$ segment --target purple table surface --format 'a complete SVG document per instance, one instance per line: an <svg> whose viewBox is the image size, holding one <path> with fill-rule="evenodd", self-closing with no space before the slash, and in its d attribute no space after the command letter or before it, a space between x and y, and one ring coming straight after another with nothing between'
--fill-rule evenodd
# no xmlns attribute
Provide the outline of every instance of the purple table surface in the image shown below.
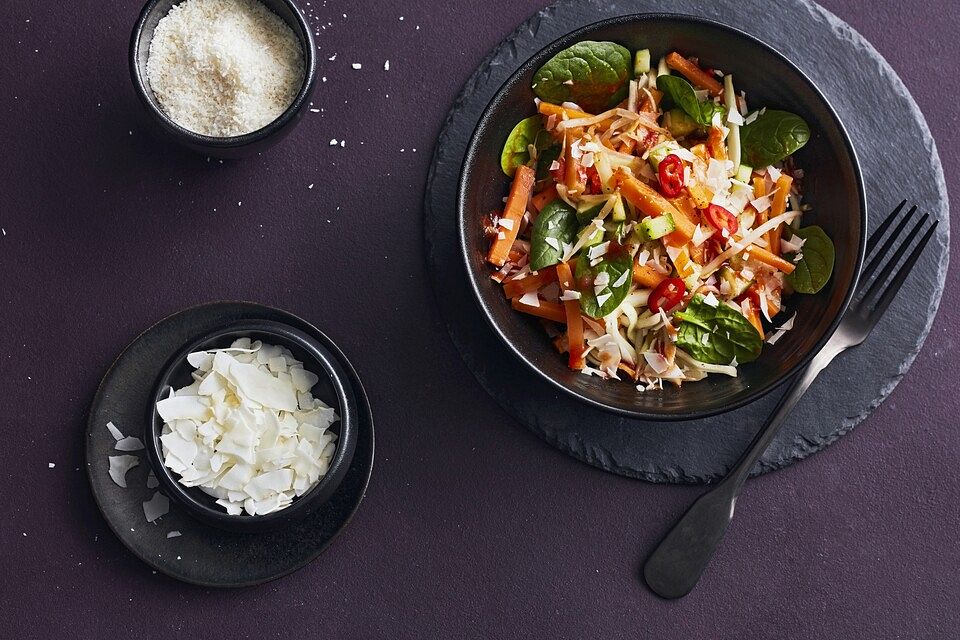
<svg viewBox="0 0 960 640"><path fill-rule="evenodd" d="M475 382L446 335L424 273L421 202L431 152L444 115L463 82L493 46L544 3L540 0L436 3L302 2L317 27L322 76L312 111L292 137L261 158L224 164L191 155L148 136L126 72L126 47L139 1L0 2L3 51L0 144L0 336L0 421L7 436L0 448L0 637L285 637L293 633L324 638L431 637L956 638L960 628L960 449L954 376L946 372L958 349L960 288L952 278L930 338L907 377L873 416L849 435L805 462L750 482L726 540L697 590L681 602L658 601L638 580L639 561L701 489L648 485L604 473L559 454L509 419ZM351 357L366 382L377 419L378 456L367 498L350 527L318 561L285 579L245 591L204 590L153 574L113 537L94 505L81 465L85 414L100 379L116 354L145 327L175 310L213 299L249 299L285 308L318 324ZM892 2L830 0L824 4L877 45L913 92L939 144L952 197L960 198L960 137L954 85L960 17L952 0ZM905 182L925 179L904 167Z"/></svg>

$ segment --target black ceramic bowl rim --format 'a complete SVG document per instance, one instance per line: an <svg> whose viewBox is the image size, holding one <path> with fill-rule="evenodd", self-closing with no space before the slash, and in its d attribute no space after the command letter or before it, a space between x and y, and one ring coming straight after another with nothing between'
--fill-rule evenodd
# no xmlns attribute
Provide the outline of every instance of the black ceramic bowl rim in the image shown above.
<svg viewBox="0 0 960 640"><path fill-rule="evenodd" d="M464 157L458 189L457 202L458 230L461 253L467 272L470 287L488 325L515 356L542 379L573 398L610 413L640 420L659 421L679 421L700 419L722 414L739 408L762 397L795 375L822 349L835 332L855 293L861 270L866 246L867 208L864 185L860 163L847 131L832 105L811 79L785 56L772 46L736 28L713 20L686 15L657 12L619 16L598 21L561 36L535 53L512 74L495 93L478 120ZM714 28L743 39L764 53L779 60L810 88L814 96L819 100L840 134L855 180L860 208L860 231L854 270L845 296L834 319L815 345L811 348L788 370L762 384L748 389L737 399L721 407L710 409L664 412L634 410L602 402L581 393L549 375L532 363L506 334L494 319L491 309L486 305L478 284L481 278L489 279L489 274L477 274L469 254L469 243L466 233L470 223L466 218L465 192L470 167L476 158L480 135L485 121L489 119L501 94L517 77L525 72L529 61L564 41L572 43L599 29L624 23L639 22L653 20L669 20Z"/></svg>
<svg viewBox="0 0 960 640"><path fill-rule="evenodd" d="M159 3L166 0L149 0L143 7L132 32L129 48L129 68L134 88L141 101L156 119L164 131L182 143L196 147L204 147L213 151L239 149L264 140L283 130L304 106L316 80L316 49L311 29L299 8L292 0L278 0L286 5L296 18L299 28L294 30L304 54L304 78L300 89L292 102L280 116L260 129L239 136L225 137L209 136L192 131L175 122L161 108L146 79L141 72L139 62L141 32Z"/></svg>
<svg viewBox="0 0 960 640"><path fill-rule="evenodd" d="M350 466L356 448L358 409L348 372L342 368L335 356L317 339L296 328L281 322L264 320L237 321L196 338L172 357L164 366L157 379L148 410L144 445L151 467L165 493L195 517L218 528L234 531L256 531L272 529L305 517L326 502L336 491ZM185 362L187 355L206 343L243 332L253 332L272 335L286 342L294 343L311 357L314 362L304 362L305 368L320 376L327 375L337 397L339 421L334 423L338 436L336 450L325 475L306 493L294 499L289 506L265 515L230 515L220 508L208 505L213 499L198 499L191 493L200 489L185 487L178 482L178 476L164 464L160 439L164 423L156 410L157 401L168 397L171 378L175 370Z"/></svg>

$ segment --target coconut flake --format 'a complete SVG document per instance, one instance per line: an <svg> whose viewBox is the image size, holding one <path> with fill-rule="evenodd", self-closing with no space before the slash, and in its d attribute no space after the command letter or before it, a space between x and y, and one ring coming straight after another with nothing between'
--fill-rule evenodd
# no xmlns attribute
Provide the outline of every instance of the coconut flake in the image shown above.
<svg viewBox="0 0 960 640"><path fill-rule="evenodd" d="M145 447L140 439L132 436L128 436L116 442L115 448L120 451L134 451L141 450Z"/></svg>
<svg viewBox="0 0 960 640"><path fill-rule="evenodd" d="M112 480L119 486L123 488L127 487L125 476L128 471L138 465L140 461L138 457L127 455L121 455L119 456L109 456L109 474Z"/></svg>
<svg viewBox="0 0 960 640"><path fill-rule="evenodd" d="M120 430L116 427L112 421L106 424L106 427L117 442L121 440L125 437Z"/></svg>
<svg viewBox="0 0 960 640"><path fill-rule="evenodd" d="M703 302L709 306L715 308L719 306L719 301L716 297L712 291L703 298Z"/></svg>
<svg viewBox="0 0 960 640"><path fill-rule="evenodd" d="M142 503L144 515L148 523L153 522L164 515L169 512L169 499L158 490L150 500Z"/></svg>
<svg viewBox="0 0 960 640"><path fill-rule="evenodd" d="M519 299L519 303L533 307L539 307L540 305L539 295L536 291L532 291L524 294Z"/></svg>
<svg viewBox="0 0 960 640"><path fill-rule="evenodd" d="M170 539L172 538L179 537L182 535L180 531L176 530L172 530L166 534L166 538Z"/></svg>
<svg viewBox="0 0 960 640"><path fill-rule="evenodd" d="M560 300L563 301L577 300L581 299L582 295L580 292L572 289L564 291L560 297Z"/></svg>

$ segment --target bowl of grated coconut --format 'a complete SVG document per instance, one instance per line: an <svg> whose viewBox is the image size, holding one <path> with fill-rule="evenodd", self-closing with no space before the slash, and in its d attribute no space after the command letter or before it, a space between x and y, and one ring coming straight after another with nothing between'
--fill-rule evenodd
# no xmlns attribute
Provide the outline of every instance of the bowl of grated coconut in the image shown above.
<svg viewBox="0 0 960 640"><path fill-rule="evenodd" d="M163 134L200 153L221 158L236 158L252 155L275 144L295 127L313 90L316 76L315 47L308 23L292 0L150 0L144 7L132 33L129 54L130 71L135 91Z"/></svg>

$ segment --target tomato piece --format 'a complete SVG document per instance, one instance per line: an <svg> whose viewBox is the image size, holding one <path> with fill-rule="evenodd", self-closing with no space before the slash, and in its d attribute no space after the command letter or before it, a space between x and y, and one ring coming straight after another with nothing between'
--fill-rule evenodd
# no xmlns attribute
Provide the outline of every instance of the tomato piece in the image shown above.
<svg viewBox="0 0 960 640"><path fill-rule="evenodd" d="M651 293L648 300L648 307L654 313L659 313L660 310L669 311L681 302L686 291L686 287L682 279L678 278L668 278L659 284Z"/></svg>
<svg viewBox="0 0 960 640"><path fill-rule="evenodd" d="M684 184L684 167L680 158L674 154L670 154L660 161L658 169L660 187L663 194L668 197L676 197L680 195Z"/></svg>
<svg viewBox="0 0 960 640"><path fill-rule="evenodd" d="M603 191L602 183L598 171L594 165L585 169L586 175L586 181L587 187L585 193L590 195L601 194Z"/></svg>
<svg viewBox="0 0 960 640"><path fill-rule="evenodd" d="M739 225L737 218L731 212L720 206L715 204L710 204L704 211L706 217L710 224L720 231L723 238L728 238L738 231Z"/></svg>
<svg viewBox="0 0 960 640"><path fill-rule="evenodd" d="M548 170L551 177L556 183L563 184L565 175L565 160L562 155L557 159L558 166L557 168Z"/></svg>

